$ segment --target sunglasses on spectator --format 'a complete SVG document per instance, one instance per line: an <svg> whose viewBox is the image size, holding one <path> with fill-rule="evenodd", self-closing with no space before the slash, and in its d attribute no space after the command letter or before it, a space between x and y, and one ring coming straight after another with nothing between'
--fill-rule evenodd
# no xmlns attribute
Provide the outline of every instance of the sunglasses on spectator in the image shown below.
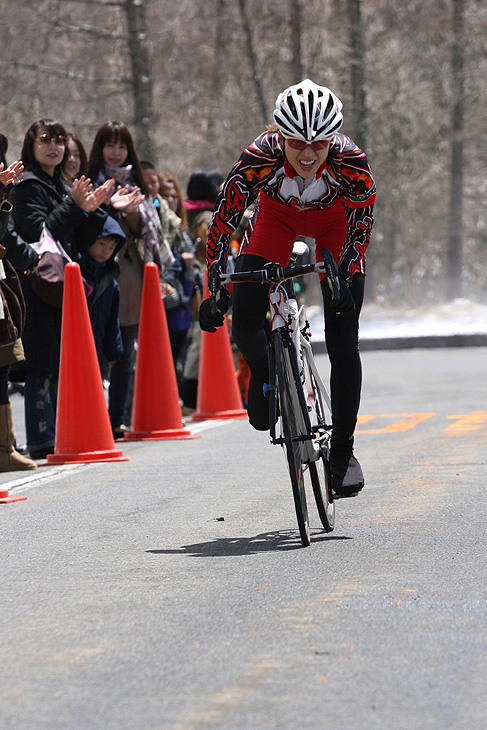
<svg viewBox="0 0 487 730"><path fill-rule="evenodd" d="M56 146L66 146L66 138L62 135L55 136L45 133L36 138L36 139L41 145L45 146L49 145L53 141Z"/></svg>
<svg viewBox="0 0 487 730"><path fill-rule="evenodd" d="M306 142L298 139L290 138L285 138L291 148L299 150L304 150L309 145L314 151L319 150L325 149L329 144L331 140L326 140L311 142Z"/></svg>

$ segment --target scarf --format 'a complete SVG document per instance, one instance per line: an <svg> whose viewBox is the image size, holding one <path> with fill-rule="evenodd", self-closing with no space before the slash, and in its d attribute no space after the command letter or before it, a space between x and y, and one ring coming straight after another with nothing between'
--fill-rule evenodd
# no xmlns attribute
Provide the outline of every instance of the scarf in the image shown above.
<svg viewBox="0 0 487 730"><path fill-rule="evenodd" d="M144 264L148 262L156 262L163 269L167 269L174 261L174 256L165 235L157 212L152 202L146 198L142 202L139 207L139 211L141 222L141 236L136 242L137 250ZM133 168L131 164L123 167L116 167L103 165L98 176L97 184L100 185L108 179L115 179L116 183L123 186L128 185L131 190L135 187L133 175Z"/></svg>
<svg viewBox="0 0 487 730"><path fill-rule="evenodd" d="M97 184L100 185L109 179L114 179L116 183L123 186L128 185L132 188L134 187L133 175L132 173L133 167L131 164L123 167L122 166L118 167L106 165L104 164L101 169L98 176Z"/></svg>

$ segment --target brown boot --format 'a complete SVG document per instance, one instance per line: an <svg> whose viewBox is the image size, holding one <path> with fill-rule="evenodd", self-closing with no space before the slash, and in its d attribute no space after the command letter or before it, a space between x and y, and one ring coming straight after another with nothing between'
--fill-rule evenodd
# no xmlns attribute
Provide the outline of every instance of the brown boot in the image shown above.
<svg viewBox="0 0 487 730"><path fill-rule="evenodd" d="M14 449L14 440L13 417L11 404L9 403L4 405L0 405L0 472L5 472L21 470L31 470L36 468L36 463L32 460L23 456Z"/></svg>

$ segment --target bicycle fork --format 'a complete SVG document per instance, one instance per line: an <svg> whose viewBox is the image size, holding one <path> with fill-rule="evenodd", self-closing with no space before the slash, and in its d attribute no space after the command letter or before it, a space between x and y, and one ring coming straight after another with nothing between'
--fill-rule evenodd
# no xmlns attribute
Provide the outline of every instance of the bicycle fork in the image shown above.
<svg viewBox="0 0 487 730"><path fill-rule="evenodd" d="M311 428L308 399L305 393L305 385L302 367L299 367L296 349L292 347L294 343L287 328L278 328L282 331L272 338L269 347L269 368L272 381L264 386L264 394L269 397L270 429L271 444L284 444L284 438L276 433L276 423L279 415L279 399L278 384L276 380L276 356L275 349L277 340L277 346L282 348L282 353L287 352L288 356L288 363L291 367L292 392L288 396L296 401L296 412L302 413L303 423L302 433L297 435L292 439L300 442L301 459L302 463L309 463L313 461L317 461L320 456L320 446Z"/></svg>

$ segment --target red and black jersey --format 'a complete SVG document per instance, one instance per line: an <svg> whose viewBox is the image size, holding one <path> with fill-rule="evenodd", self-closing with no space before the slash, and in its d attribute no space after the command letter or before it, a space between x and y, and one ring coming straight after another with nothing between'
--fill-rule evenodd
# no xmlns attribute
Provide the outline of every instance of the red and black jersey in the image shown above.
<svg viewBox="0 0 487 730"><path fill-rule="evenodd" d="M266 132L258 137L250 146L246 148L228 176L216 202L207 242L207 256L208 264L218 260L221 271L225 271L229 237L236 228L245 209L254 202L258 203L241 246L241 254L247 250L259 211L259 194L263 195L296 211L314 211L312 218L322 220L317 211L323 211L323 226L326 230L328 216L342 206L346 221L341 236L338 259L342 269L349 276L356 272L365 272L365 250L369 242L373 219L372 211L375 198L375 185L365 153L348 137L342 134L334 134L326 160L313 178L303 180L286 160L278 132ZM298 230L298 234L307 235L305 231Z"/></svg>

